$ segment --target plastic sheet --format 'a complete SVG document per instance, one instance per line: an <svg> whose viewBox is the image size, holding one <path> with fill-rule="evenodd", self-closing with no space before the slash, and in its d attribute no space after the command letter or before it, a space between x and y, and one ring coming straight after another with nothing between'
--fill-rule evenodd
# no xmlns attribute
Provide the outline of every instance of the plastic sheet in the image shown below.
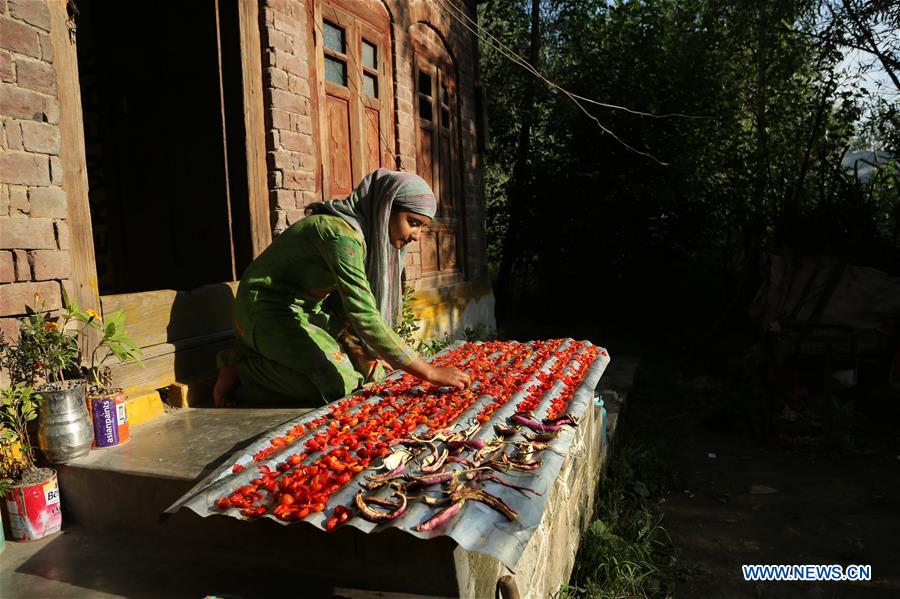
<svg viewBox="0 0 900 599"><path fill-rule="evenodd" d="M518 513L518 519L510 521L489 507L475 501L467 501L460 512L444 526L432 531L418 532L414 527L432 516L441 508L431 507L420 501L410 502L409 508L401 517L387 523L377 524L359 517L352 518L344 526L352 526L365 533L373 533L388 527L394 527L420 538L449 536L465 549L488 555L512 569L541 523L551 493L569 493L557 484L563 464L584 455L583 438L575 428L564 427L548 449L535 455L544 462L534 473L511 472L498 475L506 481L531 488L541 495L526 494L490 481L483 483L483 489L504 501ZM171 514L185 506L203 517L215 515L247 519L234 509L223 511L214 506L216 500L259 476L256 466L267 465L272 469L292 451L291 446L263 462L255 463L252 455L269 446L271 438L283 435L297 424L311 421L329 412L327 405L271 429L255 443L239 451L165 511ZM610 360L606 350L600 350L568 404L568 413L582 418L593 407L593 391ZM303 522L323 530L333 507L337 505L352 505L354 496L360 488L357 482L373 472L369 469L362 472L349 484L332 496L325 511L309 515ZM516 394L479 429L474 438L488 440L494 437L494 424L503 422L514 413L520 400L528 394L527 390ZM486 405L496 400L484 394L455 420L457 429L467 428L471 420ZM535 412L538 419L545 417L552 401L563 390L563 383L558 381L543 396ZM540 371L547 372L556 360L554 355L541 366ZM436 358L463 345L459 342L442 351ZM247 469L234 474L234 464L242 464ZM285 525L290 524L267 514L263 516ZM578 353L564 368L564 373L573 366ZM303 437L293 444L302 447ZM372 397L367 402L379 401L379 397ZM403 373L394 373L391 378L398 378ZM521 432L511 440L521 440ZM560 349L573 342L570 338ZM456 463L451 468L465 468ZM425 456L419 455L414 464Z"/></svg>

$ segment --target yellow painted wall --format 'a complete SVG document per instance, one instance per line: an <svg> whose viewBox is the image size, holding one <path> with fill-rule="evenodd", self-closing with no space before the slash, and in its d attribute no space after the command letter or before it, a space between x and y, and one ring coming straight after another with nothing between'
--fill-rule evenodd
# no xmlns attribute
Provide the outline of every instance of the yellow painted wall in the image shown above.
<svg viewBox="0 0 900 599"><path fill-rule="evenodd" d="M412 307L417 317L421 319L421 327L416 336L423 340L428 340L441 337L446 333L457 339L463 338L465 328L483 325L488 333L496 332L496 322L494 312L494 294L488 282L468 282L451 286L416 291Z"/></svg>

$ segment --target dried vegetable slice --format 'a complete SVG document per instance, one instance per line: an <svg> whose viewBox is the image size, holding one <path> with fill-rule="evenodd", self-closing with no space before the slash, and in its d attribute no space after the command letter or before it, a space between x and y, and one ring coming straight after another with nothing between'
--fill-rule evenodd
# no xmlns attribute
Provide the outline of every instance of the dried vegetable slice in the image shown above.
<svg viewBox="0 0 900 599"><path fill-rule="evenodd" d="M509 517L514 511L482 488L482 483L494 483L527 492L528 488L499 478L496 473L513 471L526 472L541 467L533 454L547 448L547 441L525 439L514 443L519 448L509 455L505 449L514 445L500 437L487 443L470 437L516 394L528 393L516 406L519 413L534 410L551 387L562 385L549 406L548 419L559 418L599 351L592 345L569 340L550 340L525 343L511 342L466 343L435 359L434 365L461 367L474 381L467 391L433 387L407 374L378 384L333 403L325 414L291 428L253 456L260 475L214 501L219 510L235 509L249 519L268 514L290 523L326 509L331 497L379 461L398 458L387 473L368 477L354 503L356 507L336 505L325 526L328 531L348 521L354 513L390 521L407 511L407 494L417 486L442 485L444 499L426 498L426 503L449 502L450 506L442 513L444 521L460 510L453 507L471 499L488 505ZM467 435L453 442L447 429L480 400L484 403ZM546 430L576 423L565 420L542 425ZM393 453L404 442L406 457ZM397 500L378 497L382 488ZM426 530L436 528L442 520L430 521ZM522 444L530 448L528 457L522 459ZM246 466L235 463L232 473L237 474ZM516 433L516 426L507 426L506 434ZM415 468L405 464L417 459ZM475 468L462 467L474 463Z"/></svg>

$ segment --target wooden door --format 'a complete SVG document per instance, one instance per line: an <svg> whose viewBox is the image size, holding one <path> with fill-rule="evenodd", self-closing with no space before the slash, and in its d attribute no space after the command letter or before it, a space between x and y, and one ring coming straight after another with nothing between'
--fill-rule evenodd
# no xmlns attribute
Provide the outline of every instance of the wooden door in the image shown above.
<svg viewBox="0 0 900 599"><path fill-rule="evenodd" d="M321 153L323 159L324 199L346 197L365 175L381 167L395 168L391 122L392 106L392 90L390 46L387 17L383 10L364 3L333 2L317 3L315 47L323 109L320 116L320 129L323 133Z"/></svg>
<svg viewBox="0 0 900 599"><path fill-rule="evenodd" d="M214 354L231 340L231 310L241 263L241 242L245 250L244 263L263 250L271 240L265 163L258 5L238 0L204 0L193 5L200 26L180 38L165 39L166 52L178 52L179 44L194 43L212 58L202 76L217 81L204 107L190 104L201 100L195 97L164 97L179 92L154 79L165 63L162 57L157 68L146 69L146 103L160 109L171 101L185 114L209 119L221 113L218 154L188 148L200 160L218 160L225 180L211 198L225 227L220 230L204 220L193 221L185 238L161 235L156 243L135 243L136 234L166 233L155 220L151 227L140 214L148 214L179 227L186 220L177 208L168 212L139 196L145 187L165 182L175 168L190 171L198 165L191 160L171 160L171 168L155 168L151 178L123 178L132 188L92 185L89 193L84 175L125 159L140 163L142 146L129 147L127 157L113 145L100 162L92 155L96 132L84 130L96 126L96 114L81 114L81 107L91 108L91 95L84 90L104 71L96 68L80 81L79 68L87 50L105 30L87 21L91 11L100 20L110 15L100 1L80 1L81 20L77 29L68 27L72 16L65 14L65 3L51 3L54 48L67 68L59 70L61 104L67 109L65 143L73 150L67 153L67 172L76 173L69 195L70 210L80 218L72 219L73 263L82 266L74 270L73 281L80 304L86 307L98 307L105 313L124 308L130 336L144 349L144 366L113 365L115 384L136 390L150 390L215 371ZM191 251L181 253L183 259L172 259L171 244L223 243L227 245L219 274L212 277L176 277L178 284L168 289L145 285L138 290L127 289L142 279L140 262L128 259L128 251L156 263L151 281L162 272L179 273L191 259ZM97 243L105 243L104 214L91 200L103 193L118 193L127 220L115 224L120 238L113 255L128 275L127 283L104 293L104 272L98 272ZM115 108L129 118L109 119L112 128L133 129L136 122L148 130L137 107L122 95ZM128 59L129 43L153 67L139 36L126 36L116 50ZM240 126L227 130L225 114L226 99L230 113ZM153 17L177 24L178 18L164 12ZM184 208L200 196L188 194L181 201ZM241 181L241 193L233 194L234 182ZM92 56L103 56L103 48L97 47ZM202 142L199 129L193 133ZM108 268L108 259L99 265Z"/></svg>

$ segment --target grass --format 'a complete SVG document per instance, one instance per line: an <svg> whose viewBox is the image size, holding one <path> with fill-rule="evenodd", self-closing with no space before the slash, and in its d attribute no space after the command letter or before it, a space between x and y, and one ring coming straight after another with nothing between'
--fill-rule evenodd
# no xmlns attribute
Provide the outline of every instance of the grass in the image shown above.
<svg viewBox="0 0 900 599"><path fill-rule="evenodd" d="M557 595L558 599L671 597L673 592L676 560L673 544L664 526L657 503L674 483L670 472L659 458L657 448L633 442L618 447L607 477L602 481L596 504L594 520L583 534L571 581Z"/></svg>

